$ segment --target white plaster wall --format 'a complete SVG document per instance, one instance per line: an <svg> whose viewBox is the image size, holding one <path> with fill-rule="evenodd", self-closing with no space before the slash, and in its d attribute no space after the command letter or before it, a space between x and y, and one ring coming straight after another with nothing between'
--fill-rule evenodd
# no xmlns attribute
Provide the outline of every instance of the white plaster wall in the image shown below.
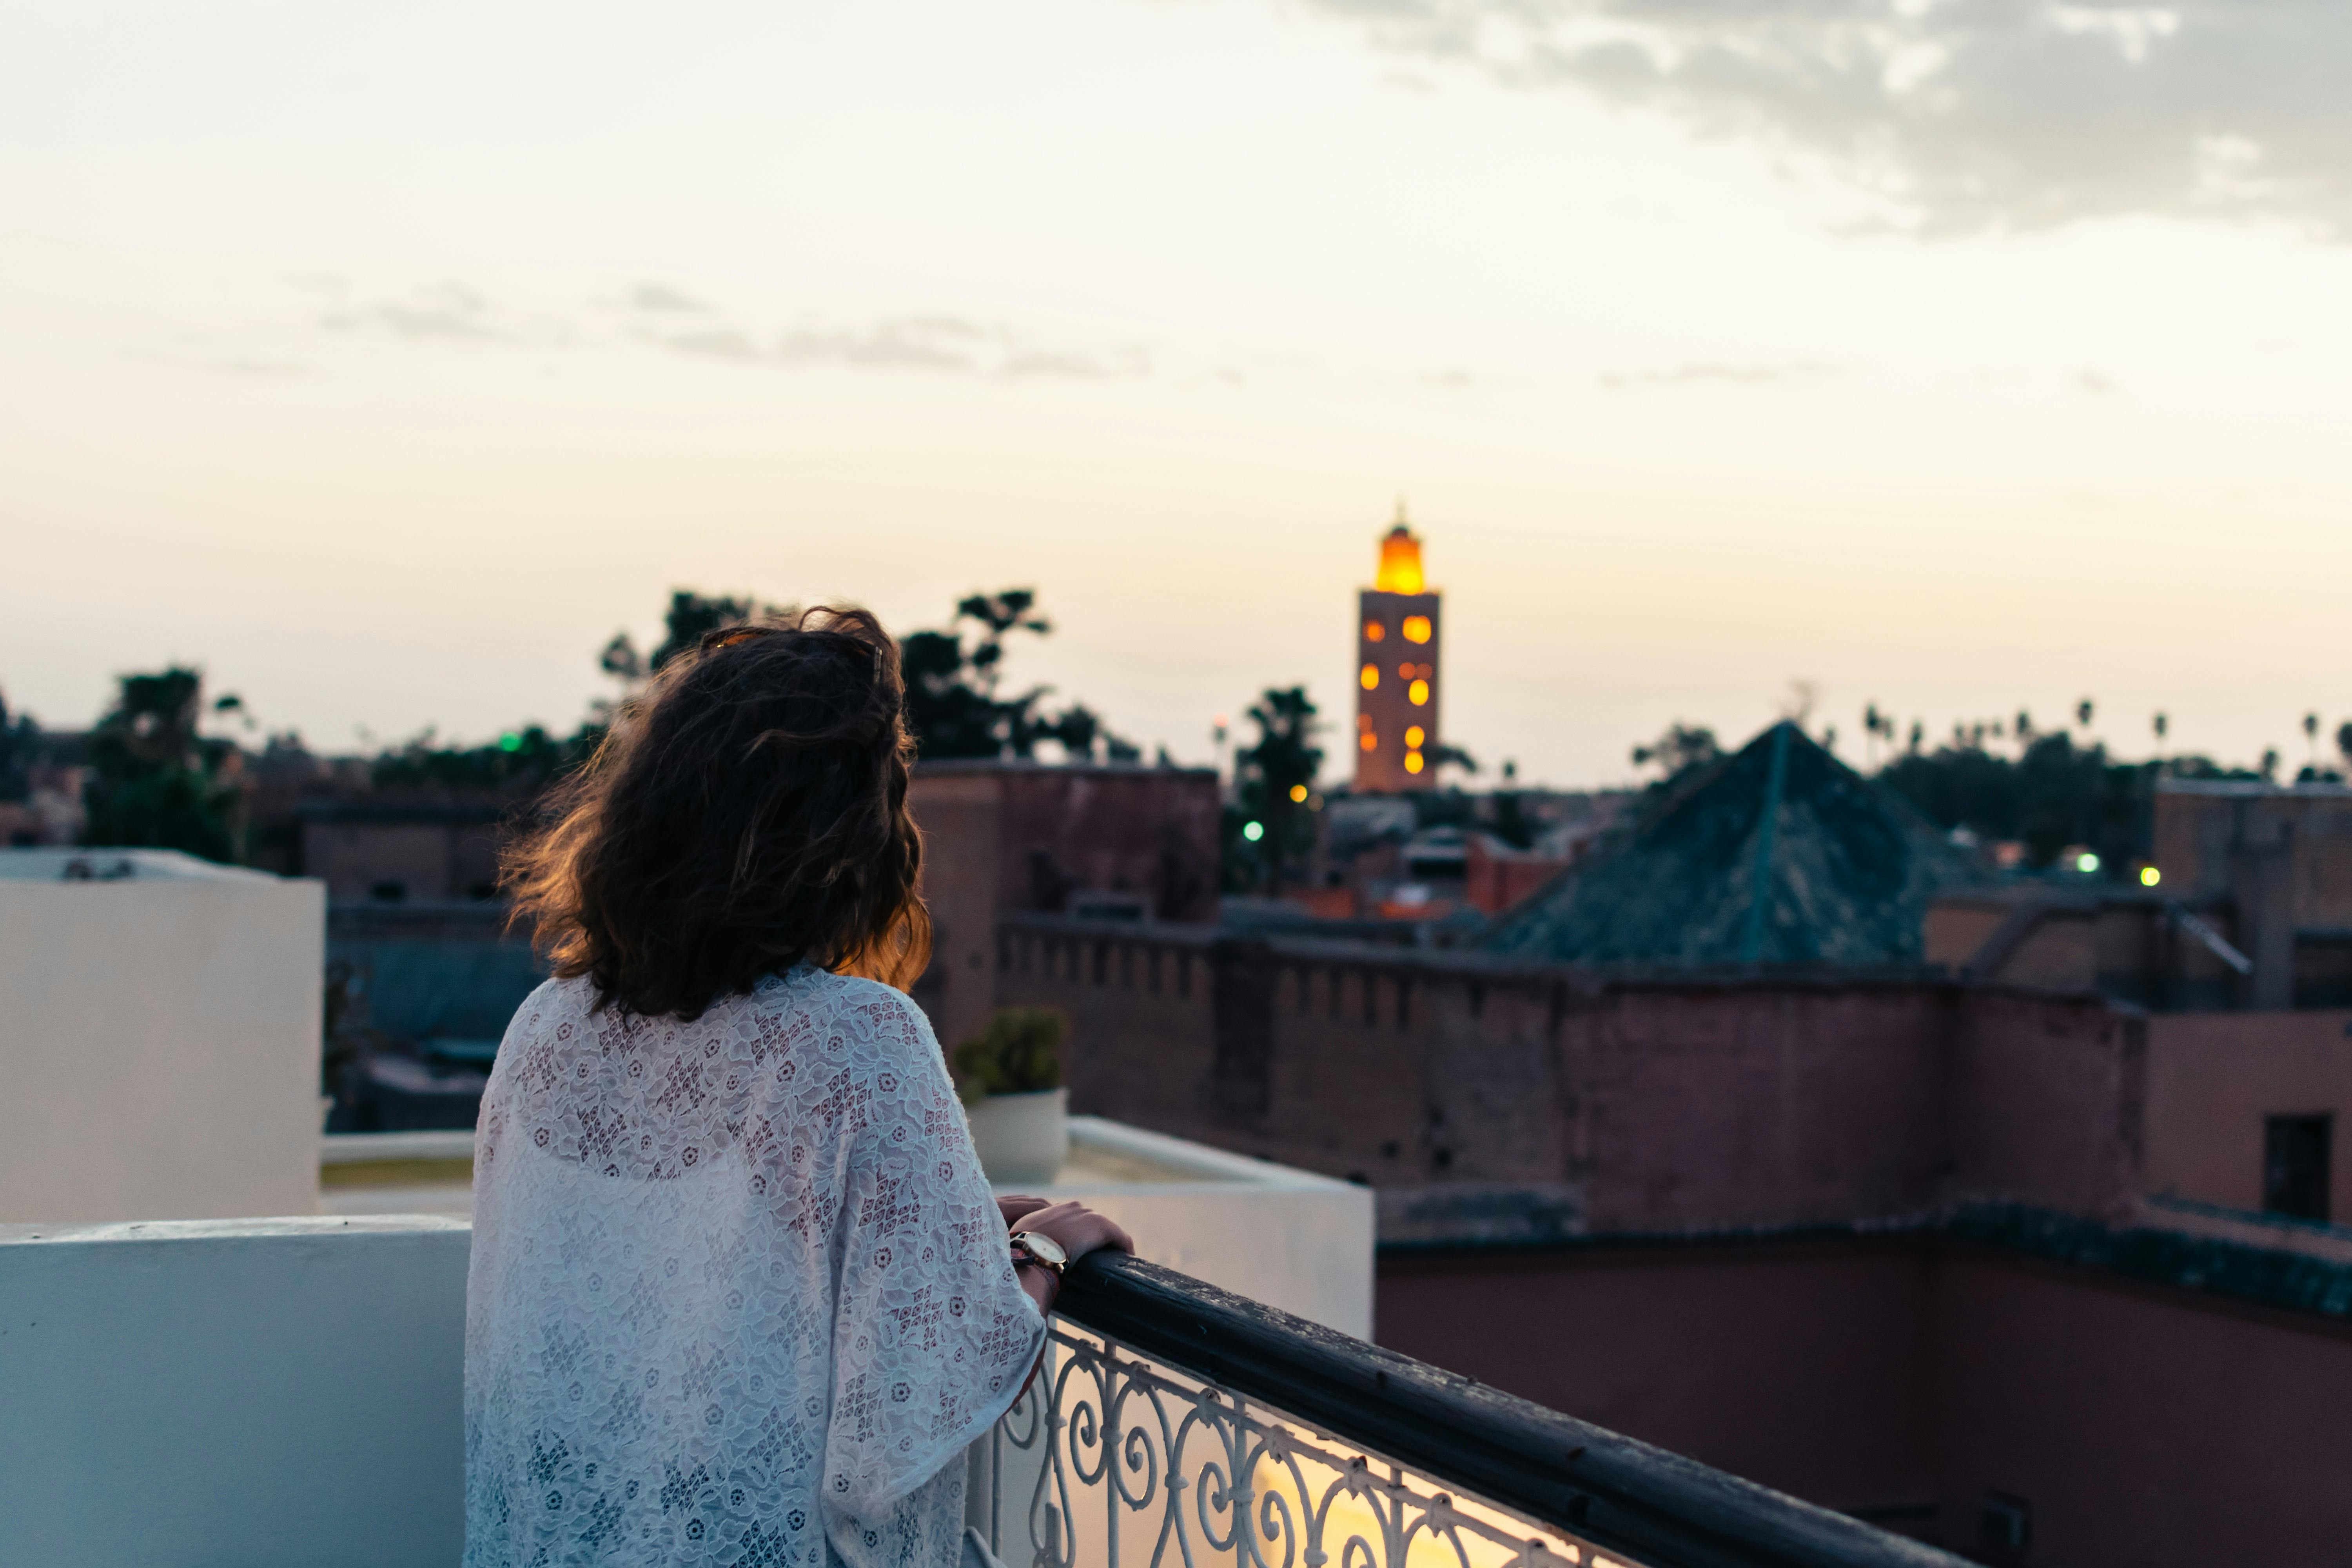
<svg viewBox="0 0 2352 1568"><path fill-rule="evenodd" d="M80 1226L0 1225L0 1565L123 1563L182 1568L448 1568L461 1546L463 1327L468 1225L423 1215ZM1078 1146L1124 1163L1136 1180L1093 1180L1048 1193L1081 1196L1134 1230L1143 1256L1358 1335L1370 1329L1372 1268L1371 1195L1361 1188L1084 1117L1073 1131ZM436 1140L399 1152L464 1153L462 1135ZM315 1131L304 1142L314 1181L320 1152Z"/></svg>
<svg viewBox="0 0 2352 1568"><path fill-rule="evenodd" d="M0 1222L201 1218L316 1213L324 900L322 885L209 865L175 853L153 851L0 849ZM59 870L77 857L105 871L128 863L132 873L111 880L61 880Z"/></svg>
<svg viewBox="0 0 2352 1568"><path fill-rule="evenodd" d="M1079 1179L1035 1191L1038 1196L1077 1199L1112 1218L1133 1235L1139 1256L1357 1338L1371 1339L1374 1278L1374 1203L1370 1189L1098 1118L1071 1118L1075 1168L1093 1150L1155 1167L1150 1178L1128 1183Z"/></svg>
<svg viewBox="0 0 2352 1568"><path fill-rule="evenodd" d="M166 1568L452 1568L462 1543L462 1373L464 1293L469 1226L434 1219L310 1218L95 1226L0 1226L0 1564L138 1564Z"/></svg>

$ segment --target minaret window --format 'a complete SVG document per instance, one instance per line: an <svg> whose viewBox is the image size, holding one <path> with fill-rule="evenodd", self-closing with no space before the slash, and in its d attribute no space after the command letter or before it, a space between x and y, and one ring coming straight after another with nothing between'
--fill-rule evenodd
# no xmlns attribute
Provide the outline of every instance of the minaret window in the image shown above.
<svg viewBox="0 0 2352 1568"><path fill-rule="evenodd" d="M1426 706L1429 700L1430 691L1428 681L1422 679L1413 679L1408 689L1408 699L1413 706ZM1418 771L1412 766L1412 760L1408 759L1408 771Z"/></svg>
<svg viewBox="0 0 2352 1568"><path fill-rule="evenodd" d="M1409 617L1406 623L1405 634L1410 640L1427 641L1427 623L1425 617ZM1384 624L1377 620L1366 621L1363 630L1363 636L1367 641L1377 643L1384 640L1386 630ZM1423 633L1417 638L1413 634L1412 627L1415 621L1420 621Z"/></svg>
<svg viewBox="0 0 2352 1568"><path fill-rule="evenodd" d="M1408 616L1403 619L1402 626L1402 635L1407 641L1417 644L1425 644L1430 641L1432 635L1432 624L1430 618L1424 616ZM1372 640L1379 640L1376 635Z"/></svg>
<svg viewBox="0 0 2352 1568"><path fill-rule="evenodd" d="M1360 675L1360 684L1365 690L1372 690L1377 689L1380 683L1380 673L1376 666L1368 663L1362 668Z"/></svg>

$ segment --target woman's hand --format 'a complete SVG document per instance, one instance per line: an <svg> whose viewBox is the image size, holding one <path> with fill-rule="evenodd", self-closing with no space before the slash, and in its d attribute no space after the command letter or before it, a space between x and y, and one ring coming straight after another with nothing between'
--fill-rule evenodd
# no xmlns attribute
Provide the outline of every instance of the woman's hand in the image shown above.
<svg viewBox="0 0 2352 1568"><path fill-rule="evenodd" d="M995 1200L1003 1222L1009 1231L1024 1216L1048 1206L1048 1200L1028 1195L1008 1194L997 1196Z"/></svg>
<svg viewBox="0 0 2352 1568"><path fill-rule="evenodd" d="M1074 1201L1046 1204L1035 1199L1010 1198L999 1200L1001 1207L1013 1204L1029 1205L1010 1226L1013 1235L1037 1233L1057 1244L1072 1264L1091 1251L1106 1249L1132 1253L1134 1246L1129 1234L1107 1217ZM1039 1266L1015 1268L1019 1283L1043 1313L1050 1317L1058 1295L1061 1277L1053 1269Z"/></svg>
<svg viewBox="0 0 2352 1568"><path fill-rule="evenodd" d="M1057 1243L1072 1263L1092 1251L1105 1249L1132 1253L1134 1243L1127 1232L1105 1216L1073 1200L1044 1205L1026 1210L1009 1226L1013 1233L1037 1232ZM1037 1204L1037 1200L999 1200L1001 1205L1015 1201Z"/></svg>

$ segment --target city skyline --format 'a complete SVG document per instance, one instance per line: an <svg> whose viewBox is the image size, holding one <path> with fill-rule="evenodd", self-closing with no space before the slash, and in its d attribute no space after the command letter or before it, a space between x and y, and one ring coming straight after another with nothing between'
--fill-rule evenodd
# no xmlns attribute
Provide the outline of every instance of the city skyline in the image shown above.
<svg viewBox="0 0 2352 1568"><path fill-rule="evenodd" d="M105 5L20 7L0 23L0 693L58 728L88 723L121 672L185 660L320 750L574 722L599 694L593 651L623 627L645 641L671 587L870 604L898 630L940 625L963 593L1033 584L1058 629L1013 662L1142 742L1205 762L1213 717L1302 680L1343 742L1354 689L1349 622L1366 542L1404 493L1449 605L1446 739L1562 786L1626 779L1628 749L1680 719L1744 740L1806 679L1856 763L1865 702L1928 727L2097 700L2093 733L2137 756L2168 712L2167 750L2305 762L2300 717L2352 718L2333 584L2352 563L2339 429L2352 408L2344 173L2325 138L2343 111L2280 62L2338 58L2350 25L2319 5L2149 13L2024 5L1996 38L1930 7L1793 9L1785 37L1659 9L1421 7L1042 5L990 18L913 5L816 17L711 5L636 21L531 10L324 18L236 5L194 18ZM1808 111L1803 73L1843 37L1877 84ZM1747 58L1746 98L1671 64Z"/></svg>

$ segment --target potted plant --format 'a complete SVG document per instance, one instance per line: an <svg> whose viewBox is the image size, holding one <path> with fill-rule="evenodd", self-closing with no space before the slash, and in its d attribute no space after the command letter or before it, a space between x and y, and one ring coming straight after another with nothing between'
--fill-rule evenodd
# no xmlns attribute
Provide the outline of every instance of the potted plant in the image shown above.
<svg viewBox="0 0 2352 1568"><path fill-rule="evenodd" d="M1067 1089L1062 1086L1060 1047L1068 1026L1065 1015L1049 1007L998 1008L981 1036L960 1044L952 1058L975 1148L989 1181L998 1184L1045 1185L1056 1180L1068 1153Z"/></svg>

